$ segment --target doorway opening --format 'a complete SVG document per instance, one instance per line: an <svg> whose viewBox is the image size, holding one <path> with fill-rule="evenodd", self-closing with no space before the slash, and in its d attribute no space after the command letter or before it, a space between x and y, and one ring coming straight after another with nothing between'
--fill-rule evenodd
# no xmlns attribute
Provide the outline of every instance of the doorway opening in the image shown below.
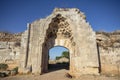
<svg viewBox="0 0 120 80"><path fill-rule="evenodd" d="M49 72L63 69L69 70L70 60L69 56L70 58L69 54L70 56L70 54L68 49L62 46L54 46L56 47L51 47L53 48L49 49L49 53L48 66L48 70Z"/></svg>

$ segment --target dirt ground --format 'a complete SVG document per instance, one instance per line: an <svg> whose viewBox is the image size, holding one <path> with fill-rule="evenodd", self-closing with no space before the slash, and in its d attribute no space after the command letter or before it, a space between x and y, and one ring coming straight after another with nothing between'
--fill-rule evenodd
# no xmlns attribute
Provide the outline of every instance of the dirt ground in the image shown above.
<svg viewBox="0 0 120 80"><path fill-rule="evenodd" d="M90 75L86 75L80 76L80 77L76 79L74 78L70 78L66 77L66 74L68 70L64 69L60 69L60 70L53 71L48 73L46 73L42 75L35 75L31 74L27 75L21 75L11 76L3 78L0 78L0 80L120 80L120 77L116 76L117 77L111 77L103 75L99 76Z"/></svg>

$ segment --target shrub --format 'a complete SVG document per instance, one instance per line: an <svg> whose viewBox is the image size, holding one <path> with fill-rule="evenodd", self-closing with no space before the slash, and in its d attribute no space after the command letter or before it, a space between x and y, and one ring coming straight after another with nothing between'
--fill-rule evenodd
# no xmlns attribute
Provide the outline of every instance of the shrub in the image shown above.
<svg viewBox="0 0 120 80"><path fill-rule="evenodd" d="M0 63L0 70L6 70L8 67L8 65L3 63Z"/></svg>
<svg viewBox="0 0 120 80"><path fill-rule="evenodd" d="M1 78L8 76L4 73L1 73L0 71L0 77L3 77Z"/></svg>
<svg viewBox="0 0 120 80"><path fill-rule="evenodd" d="M15 71L17 75L18 71L18 67L16 67L11 70L14 71Z"/></svg>

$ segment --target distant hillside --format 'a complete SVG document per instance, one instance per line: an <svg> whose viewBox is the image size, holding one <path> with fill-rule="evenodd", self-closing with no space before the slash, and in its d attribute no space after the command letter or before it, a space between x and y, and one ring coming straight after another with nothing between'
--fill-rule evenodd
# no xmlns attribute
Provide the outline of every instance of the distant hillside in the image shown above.
<svg viewBox="0 0 120 80"><path fill-rule="evenodd" d="M14 34L6 32L0 32L0 41L7 42L20 42L21 41L21 37L22 33L18 33Z"/></svg>

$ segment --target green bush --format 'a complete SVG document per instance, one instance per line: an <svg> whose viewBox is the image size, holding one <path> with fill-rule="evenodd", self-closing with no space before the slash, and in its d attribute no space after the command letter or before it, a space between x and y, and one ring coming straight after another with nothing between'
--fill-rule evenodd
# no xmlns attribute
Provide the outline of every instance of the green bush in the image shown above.
<svg viewBox="0 0 120 80"><path fill-rule="evenodd" d="M8 65L4 63L0 63L0 70L6 70L8 67Z"/></svg>
<svg viewBox="0 0 120 80"><path fill-rule="evenodd" d="M18 71L18 67L14 67L16 68L11 69L16 72L17 75Z"/></svg>

